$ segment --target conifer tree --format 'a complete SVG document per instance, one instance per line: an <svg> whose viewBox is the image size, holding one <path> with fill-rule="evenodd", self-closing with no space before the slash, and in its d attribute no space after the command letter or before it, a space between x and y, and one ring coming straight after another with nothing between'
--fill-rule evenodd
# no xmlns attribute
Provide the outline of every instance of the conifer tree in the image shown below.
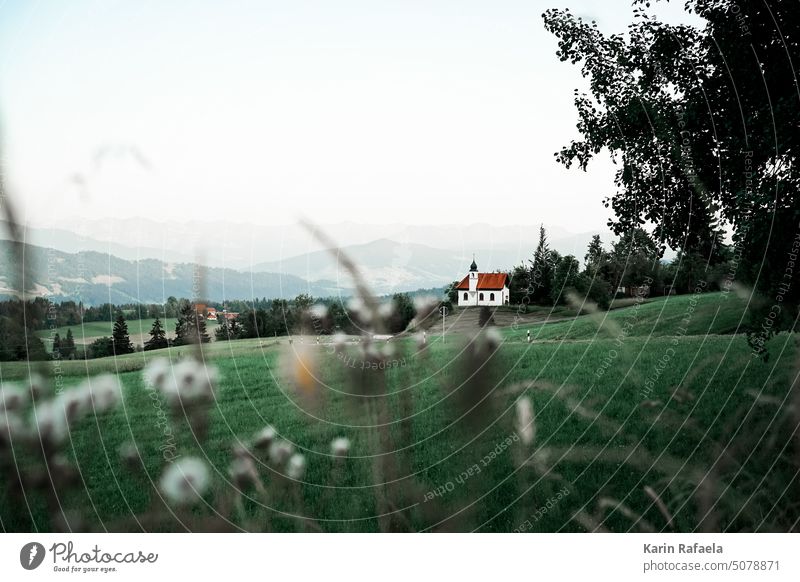
<svg viewBox="0 0 800 582"><path fill-rule="evenodd" d="M176 323L176 336L174 341L174 345L185 345L195 343L207 343L211 340L207 333L205 317L201 314L197 312L196 305L191 302L184 300L179 310L178 319Z"/></svg>
<svg viewBox="0 0 800 582"><path fill-rule="evenodd" d="M144 350L148 351L151 350L166 348L169 344L166 334L166 332L161 323L159 318L157 316L153 323L149 334L151 338L144 343Z"/></svg>
<svg viewBox="0 0 800 582"><path fill-rule="evenodd" d="M542 304L550 303L553 269L553 254L549 247L546 231L542 224L539 233L539 241L531 263L531 276L530 280L532 292L532 302Z"/></svg>
<svg viewBox="0 0 800 582"><path fill-rule="evenodd" d="M62 346L61 347L61 353L63 358L70 359L74 357L76 352L74 337L70 327L69 329L68 327L66 336Z"/></svg>
<svg viewBox="0 0 800 582"><path fill-rule="evenodd" d="M223 341L239 339L245 336L245 331L240 323L235 319L229 319L226 317L222 316L215 331L215 336L218 341Z"/></svg>
<svg viewBox="0 0 800 582"><path fill-rule="evenodd" d="M587 274L594 275L601 266L603 262L605 255L600 237L597 233L592 238L587 250L585 257L585 267Z"/></svg>
<svg viewBox="0 0 800 582"><path fill-rule="evenodd" d="M121 311L117 316L112 333L112 342L114 355L122 355L134 352L133 346L130 340L127 324Z"/></svg>
<svg viewBox="0 0 800 582"><path fill-rule="evenodd" d="M55 333L53 340L52 353L52 357L55 359L60 359L62 354L61 353L61 341L59 333Z"/></svg>

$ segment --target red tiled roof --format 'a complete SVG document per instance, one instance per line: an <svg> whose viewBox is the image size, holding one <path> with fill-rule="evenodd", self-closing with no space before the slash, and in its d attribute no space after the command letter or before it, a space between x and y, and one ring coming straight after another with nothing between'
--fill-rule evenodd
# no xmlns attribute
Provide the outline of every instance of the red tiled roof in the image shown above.
<svg viewBox="0 0 800 582"><path fill-rule="evenodd" d="M482 290L501 290L507 283L508 275L505 273L478 273L477 289ZM465 276L457 287L458 290L469 290L469 276Z"/></svg>

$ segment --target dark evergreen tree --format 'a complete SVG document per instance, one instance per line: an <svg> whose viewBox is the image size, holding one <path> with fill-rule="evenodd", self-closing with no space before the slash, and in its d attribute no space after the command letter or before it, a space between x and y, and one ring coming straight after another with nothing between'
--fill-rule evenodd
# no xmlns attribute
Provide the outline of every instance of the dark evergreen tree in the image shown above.
<svg viewBox="0 0 800 582"><path fill-rule="evenodd" d="M130 338L126 321L121 311L117 316L112 331L112 341L113 353L118 356L130 353L134 351Z"/></svg>
<svg viewBox="0 0 800 582"><path fill-rule="evenodd" d="M74 338L71 328L67 328L67 333L61 348L62 357L66 359L71 359L75 357L76 349Z"/></svg>
<svg viewBox="0 0 800 582"><path fill-rule="evenodd" d="M59 359L62 357L61 348L61 341L59 333L55 333L53 338L53 342L51 354L54 359Z"/></svg>
<svg viewBox="0 0 800 582"><path fill-rule="evenodd" d="M0 316L0 360L7 361L39 361L51 359L47 351L43 342L36 334L33 328L28 328L20 322L25 321L23 312L27 307L20 301L14 301L12 305L8 306L11 311L8 316Z"/></svg>
<svg viewBox="0 0 800 582"><path fill-rule="evenodd" d="M242 336L242 326L235 317L234 319L226 320L228 322L229 332L231 339L240 339Z"/></svg>
<svg viewBox="0 0 800 582"><path fill-rule="evenodd" d="M547 236L545 228L541 224L539 234L539 241L533 258L530 262L531 266L530 284L531 290L531 299L533 303L542 304L549 304L551 300L552 281L554 256L547 241Z"/></svg>
<svg viewBox="0 0 800 582"><path fill-rule="evenodd" d="M605 261L606 254L603 247L600 235L596 234L592 238L584 258L585 264L585 271L591 276L595 276Z"/></svg>
<svg viewBox="0 0 800 582"><path fill-rule="evenodd" d="M173 342L174 345L185 345L195 343L206 343L210 341L209 335L207 334L205 317L199 313L195 304L186 300L182 300L176 324L176 336Z"/></svg>
<svg viewBox="0 0 800 582"><path fill-rule="evenodd" d="M226 317L222 317L219 322L217 327L215 330L215 338L219 341L226 341L240 339L244 337L244 330L242 325L235 319L230 319Z"/></svg>
<svg viewBox="0 0 800 582"><path fill-rule="evenodd" d="M158 349L162 349L168 347L169 343L166 332L161 323L160 319L156 317L149 332L150 337L144 344L144 350L147 351Z"/></svg>

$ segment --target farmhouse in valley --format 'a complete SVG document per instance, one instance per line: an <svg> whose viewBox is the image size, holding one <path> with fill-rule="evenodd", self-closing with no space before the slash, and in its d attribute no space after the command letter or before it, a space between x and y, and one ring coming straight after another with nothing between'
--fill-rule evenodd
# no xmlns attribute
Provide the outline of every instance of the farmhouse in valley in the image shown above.
<svg viewBox="0 0 800 582"><path fill-rule="evenodd" d="M209 307L204 304L200 304L196 304L196 309L199 316L204 317L206 321L218 321L223 318L227 320L234 320L238 318L239 312L228 312L225 308L221 311L217 311L217 309L213 307Z"/></svg>
<svg viewBox="0 0 800 582"><path fill-rule="evenodd" d="M479 273L474 257L468 275L461 281L457 287L458 307L471 306L494 306L505 305L509 303L510 292L508 286L508 275L504 273Z"/></svg>

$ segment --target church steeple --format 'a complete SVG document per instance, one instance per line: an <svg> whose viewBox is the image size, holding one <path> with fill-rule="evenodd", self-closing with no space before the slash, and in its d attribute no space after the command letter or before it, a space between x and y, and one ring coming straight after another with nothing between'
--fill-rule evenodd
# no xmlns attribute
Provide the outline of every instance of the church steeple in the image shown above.
<svg viewBox="0 0 800 582"><path fill-rule="evenodd" d="M470 266L470 272L477 272L478 268L476 262L475 263L474 253L473 256L473 260Z"/></svg>

